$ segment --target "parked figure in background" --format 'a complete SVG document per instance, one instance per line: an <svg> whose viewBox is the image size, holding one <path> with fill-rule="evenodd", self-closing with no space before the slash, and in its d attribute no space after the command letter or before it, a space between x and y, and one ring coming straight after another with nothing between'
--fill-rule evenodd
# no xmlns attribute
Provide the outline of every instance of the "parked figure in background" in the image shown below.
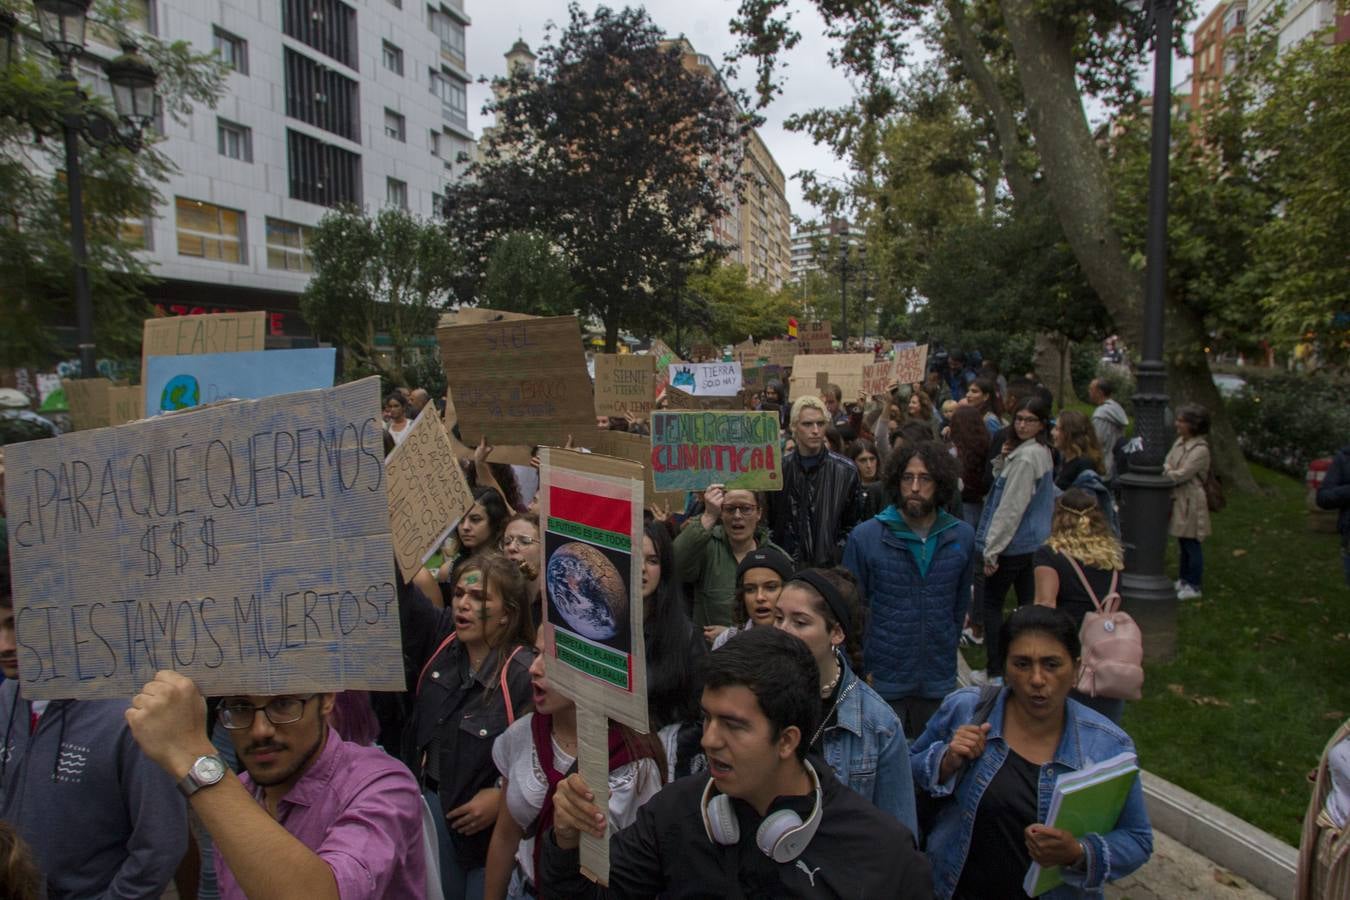
<svg viewBox="0 0 1350 900"><path fill-rule="evenodd" d="M1034 605L1015 610L1004 625L998 646L1005 648L1007 680L983 724L972 723L982 690L962 689L948 696L910 752L916 787L942 802L925 845L934 869L935 894L942 900L984 900L1027 897L1021 886L1031 863L1062 867L1065 883L1041 896L1050 900L1101 896L1102 885L1133 873L1152 855L1152 833L1139 780L1134 782L1114 830L1079 837L1046 824L1054 782L1060 775L1135 749L1131 740L1119 727L1068 697L1076 677L1081 645L1075 627L1066 614Z"/></svg>
<svg viewBox="0 0 1350 900"><path fill-rule="evenodd" d="M825 429L828 424L827 412L820 398L808 395L794 402L791 419L795 450L783 458L783 490L768 494L769 527L774 543L785 550L799 567L835 565L840 560L847 536L857 522L861 505L861 492L858 471L849 459L825 449Z"/></svg>
<svg viewBox="0 0 1350 900"><path fill-rule="evenodd" d="M1177 437L1165 460L1163 474L1173 482L1169 533L1179 541L1179 578L1175 585L1179 599L1194 599L1202 596L1203 560L1202 543L1211 533L1210 515L1204 485L1212 464L1211 453L1207 437L1210 425L1210 414L1200 404L1185 404L1177 412L1175 422Z"/></svg>

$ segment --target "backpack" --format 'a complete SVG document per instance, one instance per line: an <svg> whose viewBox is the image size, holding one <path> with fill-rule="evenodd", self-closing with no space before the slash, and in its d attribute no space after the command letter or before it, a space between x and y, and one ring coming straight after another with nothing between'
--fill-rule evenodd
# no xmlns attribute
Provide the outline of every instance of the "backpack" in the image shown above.
<svg viewBox="0 0 1350 900"><path fill-rule="evenodd" d="M1095 611L1086 613L1080 629L1082 651L1079 675L1075 687L1080 693L1093 697L1129 700L1139 700L1144 679L1142 632L1129 614L1119 610L1121 597L1118 591L1119 571L1113 571L1110 587L1104 600L1098 600L1078 562L1065 553L1064 558L1069 562L1095 607Z"/></svg>
<svg viewBox="0 0 1350 900"><path fill-rule="evenodd" d="M1207 507L1210 512L1217 512L1223 510L1226 505L1226 497L1222 483L1215 472L1212 462L1203 481L1203 486Z"/></svg>
<svg viewBox="0 0 1350 900"><path fill-rule="evenodd" d="M1117 508L1113 495L1107 485L1096 471L1092 469L1086 469L1075 478L1072 486L1092 491L1112 533L1118 540L1121 536Z"/></svg>

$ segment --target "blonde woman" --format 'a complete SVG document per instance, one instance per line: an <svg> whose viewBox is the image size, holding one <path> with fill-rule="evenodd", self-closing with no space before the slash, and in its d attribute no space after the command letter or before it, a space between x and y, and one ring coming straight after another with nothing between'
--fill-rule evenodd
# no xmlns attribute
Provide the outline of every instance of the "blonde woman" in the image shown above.
<svg viewBox="0 0 1350 900"><path fill-rule="evenodd" d="M1071 488L1056 500L1051 521L1051 533L1045 544L1034 555L1035 604L1061 609L1072 618L1075 628L1081 630L1084 616L1094 608L1092 601L1075 571L1076 564L1100 601L1111 591L1113 578L1124 566L1122 546L1111 530L1094 494L1082 488ZM1124 704L1123 700L1086 696L1075 690L1069 696L1119 724Z"/></svg>

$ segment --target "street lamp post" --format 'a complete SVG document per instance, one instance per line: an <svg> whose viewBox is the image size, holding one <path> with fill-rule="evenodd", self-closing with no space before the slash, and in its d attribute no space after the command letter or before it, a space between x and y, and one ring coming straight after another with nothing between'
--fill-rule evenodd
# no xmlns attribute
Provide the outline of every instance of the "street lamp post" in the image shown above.
<svg viewBox="0 0 1350 900"><path fill-rule="evenodd" d="M123 54L105 66L113 91L113 98L119 121L114 123L96 110L86 109L75 72L75 60L84 52L87 16L92 0L34 0L36 16L43 43L58 60L59 80L67 87L72 101L61 117L60 128L64 140L66 187L68 195L74 293L81 378L97 376L92 303L88 274L80 156L81 139L97 144L116 143L135 152L141 147L143 133L154 115L156 72L137 55L135 45L123 44ZM7 67L17 58L16 43L18 18L0 10L0 63ZM40 132L51 127L50 122L33 122Z"/></svg>
<svg viewBox="0 0 1350 900"><path fill-rule="evenodd" d="M1177 593L1164 572L1172 482L1161 474L1169 436L1165 369L1162 357L1164 338L1164 304L1167 286L1167 235L1170 133L1172 29L1176 0L1142 0L1144 20L1139 43L1154 37L1154 78L1146 251L1147 255L1142 357L1137 369L1137 387L1133 398L1137 435L1142 438L1142 450L1131 457L1130 471L1122 476L1122 526L1126 555L1120 590L1131 612L1149 636L1148 651L1151 658L1169 659L1176 651Z"/></svg>
<svg viewBox="0 0 1350 900"><path fill-rule="evenodd" d="M841 236L840 253L841 322L841 350L847 354L848 330L847 287L848 255L847 235Z"/></svg>

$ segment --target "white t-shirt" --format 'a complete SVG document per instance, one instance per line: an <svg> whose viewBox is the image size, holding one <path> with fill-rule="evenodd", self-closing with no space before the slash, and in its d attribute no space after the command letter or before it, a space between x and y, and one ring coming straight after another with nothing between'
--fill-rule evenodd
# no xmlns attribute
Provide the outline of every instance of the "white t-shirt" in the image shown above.
<svg viewBox="0 0 1350 900"><path fill-rule="evenodd" d="M531 729L533 712L515 720L494 742L492 754L497 769L507 781L505 800L513 819L524 829L528 829L538 816L547 793L548 784L534 747ZM637 810L661 788L659 769L653 759L645 758L624 765L609 772L609 834L631 824L636 818ZM522 839L516 853L516 860L533 883L533 839ZM568 771L575 761L553 738L554 767L560 771Z"/></svg>
<svg viewBox="0 0 1350 900"><path fill-rule="evenodd" d="M415 420L409 419L405 419L404 427L400 430L396 431L387 423L386 430L392 437L396 447L402 443L408 435Z"/></svg>

